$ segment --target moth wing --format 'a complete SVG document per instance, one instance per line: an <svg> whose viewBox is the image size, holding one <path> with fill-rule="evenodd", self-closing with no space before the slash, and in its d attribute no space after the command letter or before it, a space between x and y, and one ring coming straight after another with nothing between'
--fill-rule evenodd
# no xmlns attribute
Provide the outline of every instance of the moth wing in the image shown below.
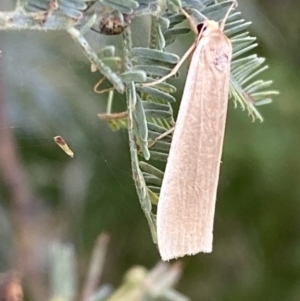
<svg viewBox="0 0 300 301"><path fill-rule="evenodd" d="M193 55L183 95L172 141L170 152L162 185L157 213L158 247L163 260L167 260L193 254L212 251L213 229L213 223L217 188L227 109L230 72L230 65L232 50L230 41L221 30L216 31L200 40Z"/></svg>

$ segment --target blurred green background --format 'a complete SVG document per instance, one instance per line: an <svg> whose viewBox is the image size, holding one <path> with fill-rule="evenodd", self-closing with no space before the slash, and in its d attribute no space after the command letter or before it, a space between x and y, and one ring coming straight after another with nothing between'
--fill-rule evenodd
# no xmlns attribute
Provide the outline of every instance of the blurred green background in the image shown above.
<svg viewBox="0 0 300 301"><path fill-rule="evenodd" d="M126 270L136 264L151 268L159 259L159 254L151 239L147 224L138 201L131 174L127 131L112 132L104 121L99 120L97 114L105 111L106 96L93 93L93 87L100 77L100 73L91 73L89 62L67 34L63 33L26 32L0 32L0 47L2 54L0 65L0 97L6 101L5 115L9 118L8 124L0 127L1 132L12 131L16 141L16 149L25 178L34 198L35 207L31 209L32 219L43 239L35 249L36 259L46 275L47 267L44 261L47 250L47 242L54 239L74 243L78 259L80 280L84 277L93 246L98 235L105 230L111 237L102 281L118 286ZM300 33L300 1L253 1L239 0L239 7L245 19L254 22L249 31L258 38L259 46L254 52L266 58L270 67L260 78L275 80L272 88L281 91L272 104L259 108L265 123L252 122L245 112L229 104L227 125L216 210L213 252L183 259L185 268L177 289L195 301L272 300L300 301L300 83ZM4 271L13 267L18 236L13 216L16 209L4 184L4 172L0 169L0 270ZM86 36L96 50L107 44L114 44L120 51L121 36L110 37L91 32ZM146 34L149 19L143 18L134 20L132 26L136 45L146 45ZM53 139L57 135L62 135L75 153L75 158L71 159L54 144ZM182 54L194 38L190 35L172 45L173 52ZM121 95L115 95L114 111L125 110L125 98ZM178 100L183 87L185 71L183 66L181 79L171 80L178 88ZM12 8L14 1L1 0L0 10ZM177 112L178 102L174 107Z"/></svg>

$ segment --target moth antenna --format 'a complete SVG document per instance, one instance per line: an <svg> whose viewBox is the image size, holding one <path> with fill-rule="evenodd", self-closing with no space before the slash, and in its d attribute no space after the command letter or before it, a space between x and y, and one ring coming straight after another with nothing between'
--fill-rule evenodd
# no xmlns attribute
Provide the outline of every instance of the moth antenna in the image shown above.
<svg viewBox="0 0 300 301"><path fill-rule="evenodd" d="M198 36L199 34L197 27L197 24L196 23L190 15L182 8L180 8L181 11L187 19L189 21L191 29L192 29L194 33ZM201 14L202 15L204 19L208 20L208 18Z"/></svg>
<svg viewBox="0 0 300 301"><path fill-rule="evenodd" d="M236 5L237 7L237 0L233 0L231 5L228 10L225 16L221 22L220 24L220 28L223 32L225 25L225 24L231 12Z"/></svg>

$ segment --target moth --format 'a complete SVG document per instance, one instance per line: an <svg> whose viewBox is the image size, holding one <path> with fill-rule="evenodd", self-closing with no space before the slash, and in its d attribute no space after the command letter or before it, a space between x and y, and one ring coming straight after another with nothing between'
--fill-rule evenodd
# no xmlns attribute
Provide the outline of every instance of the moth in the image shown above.
<svg viewBox="0 0 300 301"><path fill-rule="evenodd" d="M213 233L213 228L217 190L227 110L230 76L230 68L232 53L232 44L223 31L226 19L235 4L234 0L221 24L211 20L205 20L196 27L185 10L181 11L189 18L192 28L199 33L195 42L168 76L146 85L151 85L164 80L178 71L181 62L192 54L189 69L172 140L170 151L162 184L157 210L157 234L159 251L163 261L203 252L207 253L212 251Z"/></svg>

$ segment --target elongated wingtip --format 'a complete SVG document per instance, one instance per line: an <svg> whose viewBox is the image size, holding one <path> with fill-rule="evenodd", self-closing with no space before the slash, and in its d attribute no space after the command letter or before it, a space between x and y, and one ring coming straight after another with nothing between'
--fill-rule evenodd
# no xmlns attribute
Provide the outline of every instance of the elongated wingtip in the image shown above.
<svg viewBox="0 0 300 301"><path fill-rule="evenodd" d="M194 251L180 252L181 253L173 252L166 252L163 250L159 250L162 261L169 261L173 259L178 259L185 256L192 256L202 252L203 253L210 253L212 252L212 248L208 249L203 249Z"/></svg>
<svg viewBox="0 0 300 301"><path fill-rule="evenodd" d="M176 259L181 257L194 255L201 252L204 253L208 253L212 252L213 240L214 201L209 201L210 198L203 197L201 202L196 198L189 197L186 201L176 202L181 198L178 196L173 196L171 191L165 198L161 198L158 205L157 218L157 233L158 247L162 260L167 261L172 259ZM204 206L209 203L210 206Z"/></svg>
<svg viewBox="0 0 300 301"><path fill-rule="evenodd" d="M196 239L196 241L190 240L188 244L186 240L180 241L173 240L167 239L158 239L158 246L161 258L164 261L168 261L173 259L177 259L181 257L187 256L191 256L195 255L199 253L212 253L212 235L211 238L203 240Z"/></svg>

